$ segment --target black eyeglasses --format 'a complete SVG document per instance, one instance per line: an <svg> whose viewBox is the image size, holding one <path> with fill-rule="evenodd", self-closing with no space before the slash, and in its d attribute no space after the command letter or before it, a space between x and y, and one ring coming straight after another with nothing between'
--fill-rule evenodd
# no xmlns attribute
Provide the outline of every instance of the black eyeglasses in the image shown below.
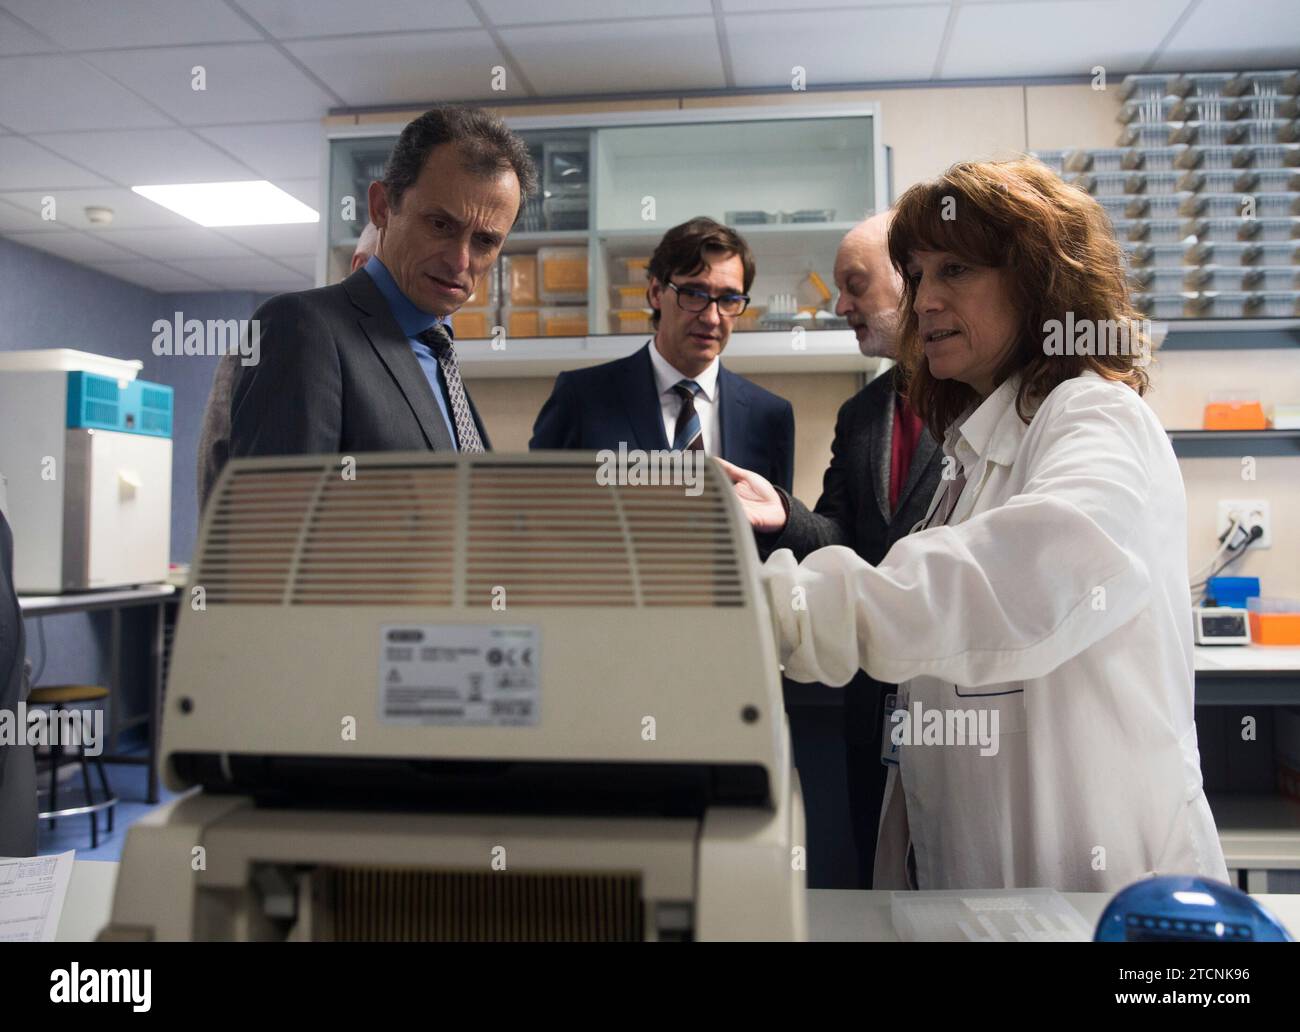
<svg viewBox="0 0 1300 1032"><path fill-rule="evenodd" d="M703 312L712 304L716 303L720 315L731 317L739 316L745 311L750 300L748 295L730 293L715 297L700 289L689 287L680 287L670 281L667 285L675 291L678 305L683 310L693 313Z"/></svg>

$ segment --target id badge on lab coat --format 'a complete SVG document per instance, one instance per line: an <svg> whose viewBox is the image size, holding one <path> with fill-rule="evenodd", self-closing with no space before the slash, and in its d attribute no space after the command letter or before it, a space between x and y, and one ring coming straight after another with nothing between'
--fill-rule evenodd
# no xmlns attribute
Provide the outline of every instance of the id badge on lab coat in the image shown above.
<svg viewBox="0 0 1300 1032"><path fill-rule="evenodd" d="M880 759L882 764L889 765L898 765L900 747L892 740L892 732L896 724L892 717L898 708L899 697L898 693L890 693L885 697L883 714Z"/></svg>

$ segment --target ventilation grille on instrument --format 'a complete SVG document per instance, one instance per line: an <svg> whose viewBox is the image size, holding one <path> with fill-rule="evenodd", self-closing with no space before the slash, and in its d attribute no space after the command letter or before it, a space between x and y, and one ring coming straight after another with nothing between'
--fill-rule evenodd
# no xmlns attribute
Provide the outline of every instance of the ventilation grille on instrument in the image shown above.
<svg viewBox="0 0 1300 1032"><path fill-rule="evenodd" d="M170 437L172 432L172 395L170 391L153 388L144 388L141 393L141 431L159 436Z"/></svg>
<svg viewBox="0 0 1300 1032"><path fill-rule="evenodd" d="M316 869L326 919L313 923L317 939L354 942L551 942L642 941L644 925L640 875L632 874L525 873L506 871L441 871L327 867Z"/></svg>
<svg viewBox="0 0 1300 1032"><path fill-rule="evenodd" d="M682 486L609 486L599 483L591 459L571 464L434 459L427 464L360 462L353 479L315 459L297 468L236 467L216 495L194 582L205 589L207 604L230 603L469 606L744 606L746 598L726 499L715 476L705 476L702 493L692 498Z"/></svg>

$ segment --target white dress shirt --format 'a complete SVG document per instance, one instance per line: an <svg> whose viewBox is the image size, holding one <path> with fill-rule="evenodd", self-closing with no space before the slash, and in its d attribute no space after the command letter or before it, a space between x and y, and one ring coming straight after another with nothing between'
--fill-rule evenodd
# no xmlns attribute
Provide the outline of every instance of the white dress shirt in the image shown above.
<svg viewBox="0 0 1300 1032"><path fill-rule="evenodd" d="M999 718L999 750L990 756L978 744L904 744L889 771L876 855L875 888L908 888L907 848L915 848L916 885L922 889L1031 887L1110 892L1153 873L1199 874L1226 881L1225 862L1202 783L1193 708L1192 626L1187 569L1185 496L1180 471L1167 435L1149 407L1130 388L1089 373L1055 387L1027 427L1015 410L1015 377L950 426L942 449L950 469L955 461L968 480L949 521L902 538L874 568L840 545L819 549L798 565L789 549L776 552L763 569L785 673L796 680L845 684L860 666L878 681L900 684L900 708L985 711ZM801 587L803 608L790 602Z"/></svg>
<svg viewBox="0 0 1300 1032"><path fill-rule="evenodd" d="M676 369L660 354L656 341L652 339L649 350L668 444L672 446L677 419L684 401L672 388L683 379L694 380L702 390L696 393L695 408L700 420L705 454L718 457L721 438L720 423L720 406L718 402L718 381L720 362L717 358L701 373L694 377L687 376Z"/></svg>

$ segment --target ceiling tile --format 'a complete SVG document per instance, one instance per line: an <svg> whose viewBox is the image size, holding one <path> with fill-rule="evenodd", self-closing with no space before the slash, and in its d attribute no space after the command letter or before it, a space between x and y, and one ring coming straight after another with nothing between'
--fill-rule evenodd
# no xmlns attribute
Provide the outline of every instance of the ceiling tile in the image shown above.
<svg viewBox="0 0 1300 1032"><path fill-rule="evenodd" d="M279 262L292 268L301 275L311 278L313 282L316 274L316 258L310 254L294 257L278 257Z"/></svg>
<svg viewBox="0 0 1300 1032"><path fill-rule="evenodd" d="M111 3L97 2L52 2L48 0L5 0L5 5L12 13L65 48L72 50L209 42L252 40L260 38L256 30L223 2L178 3L174 0L115 0Z"/></svg>
<svg viewBox="0 0 1300 1032"><path fill-rule="evenodd" d="M149 229L106 229L94 231L97 237L143 257L163 261L190 259L230 257L252 257L248 250L212 229L199 226Z"/></svg>
<svg viewBox="0 0 1300 1032"><path fill-rule="evenodd" d="M587 22L595 20L590 0L548 0L543 4L530 0L479 0L480 5L490 22L496 26L533 24L572 21ZM657 17L666 18L695 15L712 15L711 0L656 0L652 11ZM646 18L648 6L641 0L602 0L597 17L601 20ZM774 0L763 0L771 5Z"/></svg>
<svg viewBox="0 0 1300 1032"><path fill-rule="evenodd" d="M68 158L95 169L120 184L129 186L164 183L208 182L255 179L259 176L255 172L185 129L142 130L37 135L30 138Z"/></svg>
<svg viewBox="0 0 1300 1032"><path fill-rule="evenodd" d="M537 92L543 95L647 91L719 88L725 85L714 20L709 17L593 23L551 27L543 26L499 30L502 39Z"/></svg>
<svg viewBox="0 0 1300 1032"><path fill-rule="evenodd" d="M68 260L82 264L135 257L132 253L100 239L88 233L66 229L56 233L13 233L8 235L9 240L48 252Z"/></svg>
<svg viewBox="0 0 1300 1032"><path fill-rule="evenodd" d="M241 6L277 39L342 35L353 36L362 33L403 32L434 29L479 28L479 20L465 0L438 0L437 4L422 0L386 0L381 4L360 4L352 0L239 0Z"/></svg>
<svg viewBox="0 0 1300 1032"><path fill-rule="evenodd" d="M795 66L805 69L807 86L822 86L843 83L919 79L931 77L948 15L948 7L921 6L909 8L875 8L837 12L823 16L784 13L778 14L728 15L725 22L736 84L743 87L791 86Z"/></svg>
<svg viewBox="0 0 1300 1032"><path fill-rule="evenodd" d="M43 220L40 215L28 209L0 200L0 234L30 232L58 232L67 228L54 221Z"/></svg>
<svg viewBox="0 0 1300 1032"><path fill-rule="evenodd" d="M273 180L274 184L296 198L319 212L322 202L321 187L319 178L304 179L290 178Z"/></svg>
<svg viewBox="0 0 1300 1032"><path fill-rule="evenodd" d="M4 11L0 9L0 56L18 54L30 54L49 53L58 49L54 44L39 34L29 29Z"/></svg>
<svg viewBox="0 0 1300 1032"><path fill-rule="evenodd" d="M207 128L195 130L203 137L239 159L265 178L314 176L320 173L325 142L323 126L317 121L306 121Z"/></svg>
<svg viewBox="0 0 1300 1032"><path fill-rule="evenodd" d="M21 137L5 136L0 138L0 190L55 189L103 184L103 178Z"/></svg>
<svg viewBox="0 0 1300 1032"><path fill-rule="evenodd" d="M1180 27L1155 65L1160 71L1293 68L1300 64L1300 4L1293 0L1251 0L1247 8L1238 0L1202 0Z"/></svg>
<svg viewBox="0 0 1300 1032"><path fill-rule="evenodd" d="M950 0L722 0L722 8L725 13L790 12L813 9L817 10L819 18L833 18L832 9L855 8L878 6L950 6Z"/></svg>
<svg viewBox="0 0 1300 1032"><path fill-rule="evenodd" d="M104 274L161 292L198 291L211 291L219 288L214 285L189 273L174 269L158 262L143 260L93 264L91 267Z"/></svg>
<svg viewBox="0 0 1300 1032"><path fill-rule="evenodd" d="M221 234L254 252L272 257L295 256L314 253L317 249L323 247L319 222L294 224L221 228Z"/></svg>
<svg viewBox="0 0 1300 1032"><path fill-rule="evenodd" d="M286 48L351 105L394 104L425 104L437 101L481 98L492 94L493 67L503 65L504 58L486 31L463 30L452 32L424 33L294 42L285 43ZM506 78L507 89L501 96L522 95L522 90Z"/></svg>
<svg viewBox="0 0 1300 1032"><path fill-rule="evenodd" d="M1139 5L1128 0L1056 0L1040 3L992 3L960 6L940 75L943 79L993 77L1064 75L1090 75L1093 67L1102 65L1112 79L1140 69L1186 7L1186 0L1147 0Z"/></svg>
<svg viewBox="0 0 1300 1032"><path fill-rule="evenodd" d="M113 228L126 229L176 226L188 228L196 226L192 222L127 189L118 187L105 187L74 190L51 190L48 195L55 197L57 219L61 223L73 228L94 229L84 213L85 206L108 206L114 213ZM19 191L0 194L0 198L38 215L42 209L42 200L47 194L40 191Z"/></svg>
<svg viewBox="0 0 1300 1032"><path fill-rule="evenodd" d="M87 59L152 101L174 118L188 125L244 123L253 115L259 120L320 119L336 102L271 44L239 44L218 46L193 46L87 54ZM204 68L205 90L193 90L193 67Z"/></svg>
<svg viewBox="0 0 1300 1032"><path fill-rule="evenodd" d="M313 285L310 277L302 276L268 258L251 257L247 258L223 258L178 260L168 263L174 268L194 274L228 289L242 289L276 291L307 289Z"/></svg>
<svg viewBox="0 0 1300 1032"><path fill-rule="evenodd" d="M136 96L78 58L60 55L0 58L0 123L20 132L48 132L82 129L132 128L171 125L169 119Z"/></svg>

